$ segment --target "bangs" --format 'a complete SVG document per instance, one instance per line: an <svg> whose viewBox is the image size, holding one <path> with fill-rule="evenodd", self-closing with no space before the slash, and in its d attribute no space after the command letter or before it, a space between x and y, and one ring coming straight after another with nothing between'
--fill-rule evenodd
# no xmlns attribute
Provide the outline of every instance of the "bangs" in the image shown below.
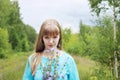
<svg viewBox="0 0 120 80"><path fill-rule="evenodd" d="M56 27L46 27L43 31L43 37L45 35L50 36L54 36L59 35L59 29Z"/></svg>

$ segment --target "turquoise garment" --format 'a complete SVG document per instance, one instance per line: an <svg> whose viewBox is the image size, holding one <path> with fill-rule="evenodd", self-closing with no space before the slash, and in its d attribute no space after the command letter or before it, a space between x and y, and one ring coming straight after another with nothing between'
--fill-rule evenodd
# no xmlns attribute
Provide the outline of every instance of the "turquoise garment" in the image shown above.
<svg viewBox="0 0 120 80"><path fill-rule="evenodd" d="M58 58L58 64L56 68L56 69L58 73L59 77L60 78L54 80L80 80L79 77L76 65L74 59L67 53L63 51L62 50L63 54ZM41 62L42 64L37 65L36 70L36 72L34 76L32 76L31 65L30 67L31 55L28 59L28 61L26 65L25 71L23 76L23 80L44 80L42 79L43 73L42 75L43 71L43 67L48 67L46 65L48 64L50 60L47 58L43 56L41 58ZM54 72L55 62L53 62L51 68L52 66L51 70L52 68L52 72ZM50 78L49 80L51 80Z"/></svg>

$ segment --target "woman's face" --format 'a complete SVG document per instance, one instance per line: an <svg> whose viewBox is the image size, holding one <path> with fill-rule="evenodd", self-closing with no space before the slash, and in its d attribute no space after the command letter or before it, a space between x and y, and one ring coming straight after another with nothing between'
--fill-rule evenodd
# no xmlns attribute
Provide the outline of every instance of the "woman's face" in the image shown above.
<svg viewBox="0 0 120 80"><path fill-rule="evenodd" d="M52 36L45 35L43 36L43 40L45 47L45 49L57 48L58 43L60 38L60 35L56 35Z"/></svg>

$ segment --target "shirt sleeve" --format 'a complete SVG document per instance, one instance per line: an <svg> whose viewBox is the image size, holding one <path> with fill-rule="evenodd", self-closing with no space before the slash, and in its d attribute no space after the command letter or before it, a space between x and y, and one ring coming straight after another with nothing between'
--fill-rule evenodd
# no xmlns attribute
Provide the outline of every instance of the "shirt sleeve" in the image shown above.
<svg viewBox="0 0 120 80"><path fill-rule="evenodd" d="M32 73L30 65L30 57L29 57L26 65L25 72L24 70L23 80L34 80L34 76L33 78Z"/></svg>
<svg viewBox="0 0 120 80"><path fill-rule="evenodd" d="M76 64L73 58L71 56L70 61L69 68L70 66L69 71L69 80L80 80L78 73L78 71L76 65Z"/></svg>

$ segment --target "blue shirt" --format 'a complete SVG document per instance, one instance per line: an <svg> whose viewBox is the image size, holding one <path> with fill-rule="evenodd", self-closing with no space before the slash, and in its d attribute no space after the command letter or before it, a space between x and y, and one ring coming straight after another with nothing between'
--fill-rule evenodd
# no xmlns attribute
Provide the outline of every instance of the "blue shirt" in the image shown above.
<svg viewBox="0 0 120 80"><path fill-rule="evenodd" d="M63 54L58 58L57 63L57 65L54 64L56 64L54 60L51 67L51 71L54 72L55 72L55 68L56 69L57 73L59 76L60 77L54 80L80 80L79 77L78 72L74 59L67 53L63 51L62 50ZM28 59L28 62L27 62L23 77L23 80L44 80L42 79L43 75L43 72L46 70L43 70L43 66L44 68L47 67L45 68L49 67L47 66L50 60L50 59L47 58L43 56L41 58L41 62L40 63L42 64L37 65L35 74L36 75L32 76L31 65L30 67L31 55ZM48 79L51 80L53 79Z"/></svg>

